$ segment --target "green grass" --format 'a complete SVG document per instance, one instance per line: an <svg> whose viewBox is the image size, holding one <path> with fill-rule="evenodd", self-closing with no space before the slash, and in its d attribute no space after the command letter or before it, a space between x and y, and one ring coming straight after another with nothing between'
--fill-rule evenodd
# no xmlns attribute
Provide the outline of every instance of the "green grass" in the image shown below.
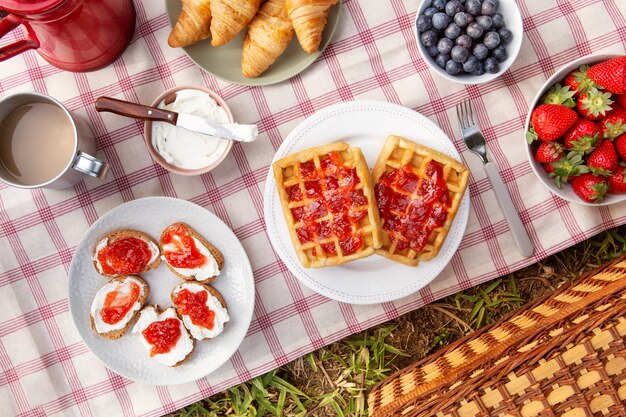
<svg viewBox="0 0 626 417"><path fill-rule="evenodd" d="M562 283L576 278L591 268L626 253L626 225L602 233L586 241L517 272L456 294L445 299L308 354L289 364L173 413L171 417L212 417L231 416L235 417L288 416L355 416L367 416L367 394L373 386L396 370L416 361L472 331L495 321L529 301L551 291Z"/></svg>

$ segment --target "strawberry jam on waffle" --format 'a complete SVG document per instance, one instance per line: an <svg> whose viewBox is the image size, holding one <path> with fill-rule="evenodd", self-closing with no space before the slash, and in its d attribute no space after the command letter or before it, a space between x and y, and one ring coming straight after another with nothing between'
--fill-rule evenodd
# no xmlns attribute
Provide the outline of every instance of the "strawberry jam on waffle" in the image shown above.
<svg viewBox="0 0 626 417"><path fill-rule="evenodd" d="M410 248L416 252L423 250L432 231L444 225L450 206L450 199L447 185L443 179L443 168L438 162L430 161L426 166L425 175L422 179L416 175L409 164L384 174L375 188L376 197L379 203L379 210L381 217L383 230L388 234L391 242L395 243L397 250L402 251Z"/></svg>
<svg viewBox="0 0 626 417"><path fill-rule="evenodd" d="M372 174L375 184L375 193L382 222L383 246L376 252L399 262L412 266L417 266L420 260L430 260L439 252L456 213L468 182L469 172L466 167L455 160L441 153L396 136L389 136L380 154Z"/></svg>
<svg viewBox="0 0 626 417"><path fill-rule="evenodd" d="M379 218L375 205L369 172L363 156L358 148L353 148L344 143L336 143L302 151L275 162L273 166L279 194L294 246L300 260L305 267L319 267L339 264L371 255L380 244Z"/></svg>

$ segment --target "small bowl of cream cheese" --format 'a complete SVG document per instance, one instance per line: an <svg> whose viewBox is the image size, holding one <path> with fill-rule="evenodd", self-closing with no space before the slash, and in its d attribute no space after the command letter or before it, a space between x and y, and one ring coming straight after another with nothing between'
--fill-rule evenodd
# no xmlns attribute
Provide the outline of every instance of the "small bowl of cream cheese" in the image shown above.
<svg viewBox="0 0 626 417"><path fill-rule="evenodd" d="M229 153L233 143L232 141L208 135L197 133L163 122L154 122L146 121L145 126L145 133L144 137L149 151L154 159L162 166L169 171L177 174L191 176L203 174L210 171L219 165ZM206 88L197 86L180 86L166 91L156 98L151 106L178 112L203 117L218 123L235 123L232 114L225 101L214 92Z"/></svg>

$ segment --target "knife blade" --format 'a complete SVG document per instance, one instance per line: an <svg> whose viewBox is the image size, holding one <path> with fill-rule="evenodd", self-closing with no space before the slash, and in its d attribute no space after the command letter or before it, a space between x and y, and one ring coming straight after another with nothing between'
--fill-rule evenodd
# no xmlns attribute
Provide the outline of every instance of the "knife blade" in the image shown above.
<svg viewBox="0 0 626 417"><path fill-rule="evenodd" d="M96 109L100 112L111 112L123 116L150 121L159 121L169 123L182 128L198 133L210 135L229 140L244 142L251 142L257 139L258 135L258 127L254 125L231 123L222 124L214 122L203 117L152 107L108 97L99 97L96 101Z"/></svg>
<svg viewBox="0 0 626 417"><path fill-rule="evenodd" d="M214 136L230 140L245 142L253 142L258 136L258 127L255 125L242 125L235 123L230 123L222 124L213 122L205 118L198 116L183 113L179 113L175 125L191 131Z"/></svg>

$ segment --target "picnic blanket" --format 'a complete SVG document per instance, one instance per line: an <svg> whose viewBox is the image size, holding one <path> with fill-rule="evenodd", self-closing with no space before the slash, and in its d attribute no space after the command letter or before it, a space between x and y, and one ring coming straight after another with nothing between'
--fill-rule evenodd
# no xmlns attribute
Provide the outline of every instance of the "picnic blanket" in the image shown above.
<svg viewBox="0 0 626 417"><path fill-rule="evenodd" d="M484 85L466 86L448 81L435 74L419 55L413 29L418 0L344 0L338 29L329 47L310 68L290 80L272 86L253 88L226 83L198 69L181 50L168 48L166 41L170 29L163 2L136 0L137 28L132 42L121 58L106 68L90 73L67 73L48 64L32 51L0 64L0 96L32 90L51 95L65 104L72 112L90 122L98 141L98 155L111 163L111 173L105 182L89 178L66 190L22 190L0 185L0 400L3 415L152 416L167 413L270 370L332 342L459 291L530 264L607 229L626 222L626 204L599 208L570 204L550 194L537 180L525 157L523 127L529 103L543 82L559 67L580 56L595 53L625 53L626 41L626 2L619 0L517 0L525 23L522 49L514 65L498 79ZM361 99L382 100L401 104L429 117L451 137L472 173L470 186L471 212L464 239L449 265L433 283L415 294L395 302L366 306L347 305L330 300L301 285L271 249L263 220L263 190L271 159L286 135L306 117L334 103ZM189 200L215 213L233 229L251 258L256 284L255 313L246 338L231 360L209 377L182 386L158 387L132 382L106 369L82 342L72 322L67 299L68 270L76 246L89 226L110 209L136 198L162 195ZM222 95L240 123L258 123L261 139L252 144L236 144L225 161L215 170L198 178L171 175L151 159L142 139L143 123L94 110L94 100L103 95L148 104L166 88L184 84L204 85ZM519 256L478 158L466 150L460 138L454 106L471 97L491 153L537 250L531 259Z"/></svg>

